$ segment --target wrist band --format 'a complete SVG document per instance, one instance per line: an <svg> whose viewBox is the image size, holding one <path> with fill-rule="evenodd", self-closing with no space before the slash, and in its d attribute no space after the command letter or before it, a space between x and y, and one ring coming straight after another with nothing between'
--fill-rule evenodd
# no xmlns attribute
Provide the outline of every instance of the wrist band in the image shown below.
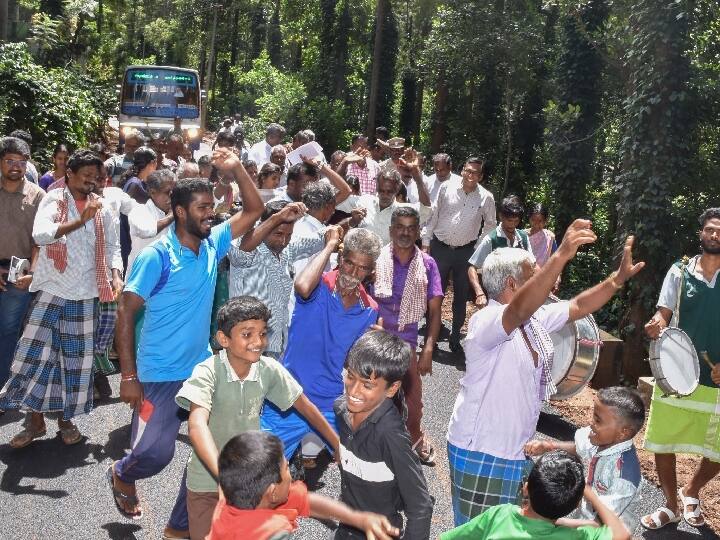
<svg viewBox="0 0 720 540"><path fill-rule="evenodd" d="M131 373L133 374L121 375L121 382L133 381L137 381L138 380L137 375L136 373Z"/></svg>

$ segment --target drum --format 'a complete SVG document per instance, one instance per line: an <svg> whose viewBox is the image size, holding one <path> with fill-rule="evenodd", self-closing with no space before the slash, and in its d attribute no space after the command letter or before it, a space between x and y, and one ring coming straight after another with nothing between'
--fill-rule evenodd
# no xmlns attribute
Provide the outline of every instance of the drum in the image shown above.
<svg viewBox="0 0 720 540"><path fill-rule="evenodd" d="M698 385L700 372L699 359L695 348L690 338L683 330L673 327L667 327L657 340L653 340L650 345L650 356L649 360L652 372L658 387L663 391L665 396L686 396L694 392Z"/></svg>
<svg viewBox="0 0 720 540"><path fill-rule="evenodd" d="M559 330L550 334L554 345L554 355L551 373L553 381L557 387L557 391L550 400L565 400L577 394L587 385L594 375L599 358L601 341L598 328L591 314L574 322L569 322ZM550 296L545 304L560 301L555 296Z"/></svg>

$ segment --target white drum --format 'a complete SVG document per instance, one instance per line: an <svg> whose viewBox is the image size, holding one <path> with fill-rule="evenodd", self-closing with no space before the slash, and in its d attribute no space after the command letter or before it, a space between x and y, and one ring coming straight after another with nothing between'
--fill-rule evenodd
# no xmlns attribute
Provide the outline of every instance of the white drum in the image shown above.
<svg viewBox="0 0 720 540"><path fill-rule="evenodd" d="M550 335L554 345L554 355L551 373L553 381L557 388L557 392L550 398L554 400L563 400L572 397L578 393L587 385L594 375L598 362L601 342L598 328L591 314L579 320L568 323L560 329ZM554 295L547 299L546 304L559 301Z"/></svg>
<svg viewBox="0 0 720 540"><path fill-rule="evenodd" d="M686 396L694 392L699 382L700 368L697 352L690 338L683 330L673 327L667 327L657 340L653 340L650 345L650 366L657 385L665 393L663 395Z"/></svg>

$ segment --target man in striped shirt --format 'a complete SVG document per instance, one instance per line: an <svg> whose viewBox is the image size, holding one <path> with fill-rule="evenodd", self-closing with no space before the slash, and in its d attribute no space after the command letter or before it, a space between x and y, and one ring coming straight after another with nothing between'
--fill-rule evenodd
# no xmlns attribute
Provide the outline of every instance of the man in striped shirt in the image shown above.
<svg viewBox="0 0 720 540"><path fill-rule="evenodd" d="M279 359L286 346L289 321L288 305L292 293L293 277L293 263L297 260L309 256L314 248L314 243L309 240L290 243L296 221L305 215L306 207L301 203L288 203L284 201L275 201L267 204L260 220L260 224L246 233L243 237L234 241L228 256L230 261L230 276L229 289L231 298L246 295L256 297L269 307L271 316L267 326L268 334L268 344L265 354Z"/></svg>

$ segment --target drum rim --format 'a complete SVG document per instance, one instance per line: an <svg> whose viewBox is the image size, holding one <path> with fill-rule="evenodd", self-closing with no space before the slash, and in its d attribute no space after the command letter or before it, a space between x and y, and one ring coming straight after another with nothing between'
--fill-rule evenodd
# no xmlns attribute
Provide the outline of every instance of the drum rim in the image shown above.
<svg viewBox="0 0 720 540"><path fill-rule="evenodd" d="M651 341L649 349L649 361L651 369L655 382L666 395L670 395L682 397L690 395L696 390L699 385L699 376L700 372L699 359L697 352L691 338L682 328L669 326L662 330L662 332L658 338ZM660 352L662 341L666 340L676 332L690 343L692 356L696 375L696 379L689 392L683 393L674 388L668 380L660 363Z"/></svg>

